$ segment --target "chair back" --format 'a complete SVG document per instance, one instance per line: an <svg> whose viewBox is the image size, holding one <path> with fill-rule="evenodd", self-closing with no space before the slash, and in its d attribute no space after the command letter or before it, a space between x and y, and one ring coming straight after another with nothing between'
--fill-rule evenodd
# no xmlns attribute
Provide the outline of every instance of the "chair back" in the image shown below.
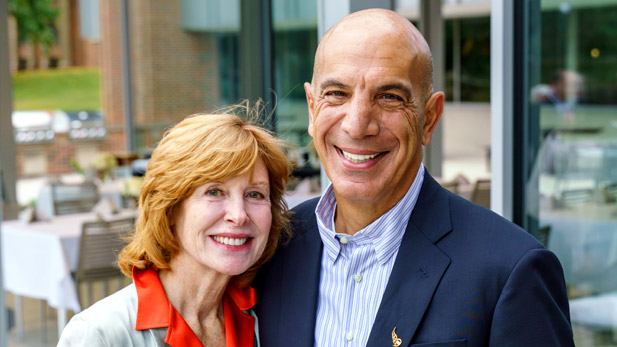
<svg viewBox="0 0 617 347"><path fill-rule="evenodd" d="M455 194L458 194L459 192L459 182L455 180L450 181L441 183L441 186L446 189Z"/></svg>
<svg viewBox="0 0 617 347"><path fill-rule="evenodd" d="M491 183L490 179L478 179L475 184L474 189L471 196L471 201L483 207L490 208L490 189Z"/></svg>
<svg viewBox="0 0 617 347"><path fill-rule="evenodd" d="M87 222L83 223L80 243L78 267L75 273L75 278L77 282L102 280L121 276L121 272L116 265L117 255L126 242L121 238L133 229L135 222L135 218L125 218L117 220L107 221Z"/></svg>
<svg viewBox="0 0 617 347"><path fill-rule="evenodd" d="M568 207L578 205L592 201L593 195L593 189L570 189L561 191L561 195L558 199L556 206L559 207Z"/></svg>
<svg viewBox="0 0 617 347"><path fill-rule="evenodd" d="M617 182L613 182L605 185L602 190L604 201L608 203L613 203L617 201Z"/></svg>
<svg viewBox="0 0 617 347"><path fill-rule="evenodd" d="M538 233L537 238L545 247L548 247L550 235L551 227L551 225L548 225L541 227L538 229Z"/></svg>
<svg viewBox="0 0 617 347"><path fill-rule="evenodd" d="M91 181L87 181L81 184L70 184L56 183L52 184L52 196L55 215L62 215L76 213L90 212L99 200L99 195L97 186Z"/></svg>

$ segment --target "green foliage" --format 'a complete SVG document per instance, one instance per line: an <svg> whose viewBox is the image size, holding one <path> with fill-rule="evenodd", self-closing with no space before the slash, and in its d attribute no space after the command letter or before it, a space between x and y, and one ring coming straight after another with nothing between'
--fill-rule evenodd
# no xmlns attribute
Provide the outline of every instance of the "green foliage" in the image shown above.
<svg viewBox="0 0 617 347"><path fill-rule="evenodd" d="M74 171L83 175L85 172L75 157L71 157L69 163L69 164L73 169Z"/></svg>
<svg viewBox="0 0 617 347"><path fill-rule="evenodd" d="M50 46L55 42L54 23L59 13L58 9L52 4L52 0L8 0L9 13L16 18L18 30L19 40L31 42L35 44L40 43L45 49L47 53Z"/></svg>
<svg viewBox="0 0 617 347"><path fill-rule="evenodd" d="M541 34L541 83L548 83L556 72L568 68L568 56L576 63L576 71L584 77L584 89L581 102L589 104L602 105L615 105L617 98L617 88L615 88L615 79L617 75L617 6L606 6L585 8L566 13L559 11L547 11L542 13ZM572 35L570 16L575 16L578 27ZM593 49L598 49L599 55L595 57L590 54ZM574 51L569 50L574 47Z"/></svg>
<svg viewBox="0 0 617 347"><path fill-rule="evenodd" d="M67 111L90 110L101 110L100 85L100 70L96 68L72 68L68 69L38 70L19 72L13 76L14 110L62 110Z"/></svg>

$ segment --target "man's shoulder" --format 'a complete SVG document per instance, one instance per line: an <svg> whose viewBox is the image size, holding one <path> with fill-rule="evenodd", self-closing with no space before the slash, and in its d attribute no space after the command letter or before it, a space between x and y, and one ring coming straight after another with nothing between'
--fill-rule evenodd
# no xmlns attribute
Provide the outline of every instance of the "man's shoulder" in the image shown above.
<svg viewBox="0 0 617 347"><path fill-rule="evenodd" d="M314 215L315 210L320 198L321 197L316 197L311 199L310 199L303 202L292 208L292 210L295 216L302 217L310 217L310 215Z"/></svg>
<svg viewBox="0 0 617 347"><path fill-rule="evenodd" d="M516 260L525 253L532 249L540 249L544 247L535 237L521 227L489 209L475 204L457 196L451 196L450 201L450 215L452 226L451 237L458 242L458 246L465 244L466 248L475 252L485 251L497 255L502 258L511 257ZM455 248L460 250L460 246Z"/></svg>
<svg viewBox="0 0 617 347"><path fill-rule="evenodd" d="M293 239L307 232L312 230L317 231L316 227L317 228L315 211L320 198L318 197L306 201L294 207L291 211L291 215L290 219L292 227L293 235Z"/></svg>

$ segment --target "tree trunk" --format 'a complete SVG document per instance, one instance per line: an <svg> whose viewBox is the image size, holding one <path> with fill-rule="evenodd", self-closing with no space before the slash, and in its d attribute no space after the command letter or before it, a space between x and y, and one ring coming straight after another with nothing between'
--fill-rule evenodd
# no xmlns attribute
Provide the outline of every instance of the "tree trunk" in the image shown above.
<svg viewBox="0 0 617 347"><path fill-rule="evenodd" d="M41 67L41 44L37 41L33 41L34 51L34 69L40 69Z"/></svg>

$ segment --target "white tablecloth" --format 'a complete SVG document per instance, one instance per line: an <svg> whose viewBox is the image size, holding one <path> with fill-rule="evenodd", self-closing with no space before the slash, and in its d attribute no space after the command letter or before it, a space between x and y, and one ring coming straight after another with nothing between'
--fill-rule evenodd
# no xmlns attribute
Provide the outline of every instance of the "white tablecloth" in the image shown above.
<svg viewBox="0 0 617 347"><path fill-rule="evenodd" d="M590 204L589 206L544 212L540 216L540 226L551 226L548 247L560 260L563 267L566 281L569 285L579 286L596 293L614 292L617 288L617 205Z"/></svg>
<svg viewBox="0 0 617 347"><path fill-rule="evenodd" d="M96 221L96 216L91 213L58 216L48 221L26 224L20 221L7 221L2 223L2 256L4 288L16 295L46 300L51 307L62 309L70 309L76 312L81 310L71 272L77 268L79 254L79 244L82 223L88 221ZM115 218L135 216L135 211L124 211L109 218Z"/></svg>
<svg viewBox="0 0 617 347"><path fill-rule="evenodd" d="M579 324L603 330L613 331L617 325L617 291L600 295L574 299L570 301L570 306L571 320L573 324Z"/></svg>

